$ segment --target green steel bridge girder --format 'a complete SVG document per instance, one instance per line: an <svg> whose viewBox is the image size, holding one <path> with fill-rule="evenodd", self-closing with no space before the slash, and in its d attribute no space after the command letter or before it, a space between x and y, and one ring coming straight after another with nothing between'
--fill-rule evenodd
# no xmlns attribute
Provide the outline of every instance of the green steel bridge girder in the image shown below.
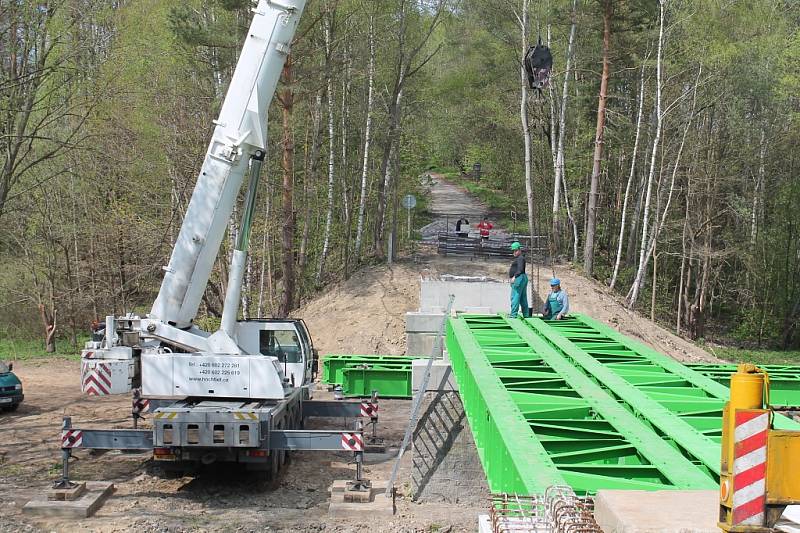
<svg viewBox="0 0 800 533"><path fill-rule="evenodd" d="M680 420L671 420L669 411L652 401L643 406L649 413L639 410L629 411L622 405L604 388L573 365L570 360L562 356L522 322L510 319L509 324L522 338L541 353L544 359L558 372L565 376L570 382L592 406L594 410L602 415L634 444L638 450L678 488L715 488L718 482L709 476L652 430L653 418L667 421L661 424L669 428L671 423L679 426ZM692 443L703 457L714 455L716 474L719 470L719 448L688 425L682 429L694 439ZM623 387L628 384L615 376L615 385ZM601 377L590 371L599 382L605 384L602 377L611 378L606 375ZM636 415L644 415L645 421Z"/></svg>
<svg viewBox="0 0 800 533"><path fill-rule="evenodd" d="M557 330L560 336L595 359L678 415L685 421L717 442L721 439L721 425L722 409L729 398L728 387L657 351L642 343L620 333L609 326L583 314L574 314L569 320L544 322L540 319L532 319ZM775 428L800 430L800 424L782 415L775 415L773 422Z"/></svg>
<svg viewBox="0 0 800 533"><path fill-rule="evenodd" d="M329 384L343 384L344 377L342 373L345 368L351 368L359 365L376 366L391 368L404 368L411 369L412 361L419 358L415 356L387 355L361 355L339 354L326 354L322 356L322 369L321 382Z"/></svg>
<svg viewBox="0 0 800 533"><path fill-rule="evenodd" d="M495 371L483 350L471 333L465 318L447 320L446 342L453 372L459 387L459 392L480 459L486 475L490 490L497 493L538 494L550 486L567 484L550 459L547 452L531 429L528 421Z"/></svg>
<svg viewBox="0 0 800 533"><path fill-rule="evenodd" d="M720 448L718 444L650 395L644 392L609 368L572 342L550 323L538 318L532 318L526 322L536 332L564 354L572 362L594 378L605 391L623 401L633 414L644 419L662 434L672 441L690 457L706 466L713 473L718 477L720 469ZM679 394L675 394L673 400L686 402L684 409L696 412L710 409L721 412L723 404L721 399ZM721 427L721 417L716 417L717 427ZM669 387L683 393L681 389L674 387ZM655 397L660 395L651 392ZM658 437L659 442L665 442Z"/></svg>
<svg viewBox="0 0 800 533"><path fill-rule="evenodd" d="M757 365L769 373L770 381L770 401L771 405L790 406L800 406L800 365ZM702 374L729 388L731 375L736 371L737 365L733 363L691 363L686 365L693 370Z"/></svg>
<svg viewBox="0 0 800 533"><path fill-rule="evenodd" d="M714 488L716 483L706 470L694 464L652 430L646 422L638 419L522 322L495 316L463 316L449 321L447 344L467 416L492 491L539 494L549 485L568 483L577 493L590 493L603 488L650 490L677 488Z"/></svg>
<svg viewBox="0 0 800 533"><path fill-rule="evenodd" d="M345 397L370 397L373 391L377 391L380 398L411 398L412 394L411 385L411 376L412 372L410 365L406 367L389 367L375 366L367 368L360 366L343 369L342 391Z"/></svg>

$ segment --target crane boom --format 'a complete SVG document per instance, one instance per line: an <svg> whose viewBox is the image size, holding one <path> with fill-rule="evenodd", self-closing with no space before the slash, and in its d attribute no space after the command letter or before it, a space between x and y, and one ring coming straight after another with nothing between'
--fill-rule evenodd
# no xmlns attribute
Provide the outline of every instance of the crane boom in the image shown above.
<svg viewBox="0 0 800 533"><path fill-rule="evenodd" d="M173 398L199 397L268 399L280 401L311 379L314 352L303 325L295 321L238 321L237 317L259 177L267 142L267 111L275 92L306 0L259 0L215 127L212 137L157 297L150 313L145 319L131 313L121 317L107 316L103 338L89 341L82 353L82 383L86 393L99 389L108 395L124 392L140 386L145 397ZM244 204L241 228L233 251L220 329L212 333L201 330L193 323L245 176L249 170L249 186Z"/></svg>
<svg viewBox="0 0 800 533"><path fill-rule="evenodd" d="M301 14L306 0L260 0L229 87L188 207L158 294L148 318L182 329L190 327L196 315L243 181L252 157L266 148L267 111L276 89Z"/></svg>

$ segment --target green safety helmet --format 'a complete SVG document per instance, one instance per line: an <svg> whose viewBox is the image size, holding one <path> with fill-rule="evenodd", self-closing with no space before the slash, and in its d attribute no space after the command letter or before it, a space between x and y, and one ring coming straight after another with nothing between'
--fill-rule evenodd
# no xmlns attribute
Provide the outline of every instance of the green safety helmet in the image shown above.
<svg viewBox="0 0 800 533"><path fill-rule="evenodd" d="M510 245L510 249L513 251L519 250L521 248L521 244L520 243L515 241Z"/></svg>

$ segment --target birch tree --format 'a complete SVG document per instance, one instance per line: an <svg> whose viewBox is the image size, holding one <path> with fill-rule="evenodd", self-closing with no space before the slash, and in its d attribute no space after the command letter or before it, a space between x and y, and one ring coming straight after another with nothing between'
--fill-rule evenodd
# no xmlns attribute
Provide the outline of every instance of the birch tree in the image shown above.
<svg viewBox="0 0 800 533"><path fill-rule="evenodd" d="M317 285L321 282L324 265L328 253L334 206L335 166L335 145L334 112L335 100L333 90L332 55L331 19L333 15L329 12L323 20L325 41L326 59L326 75L328 122L328 174L327 197L327 210L323 241L323 245L316 277Z"/></svg>
<svg viewBox="0 0 800 533"><path fill-rule="evenodd" d="M625 190L621 218L616 257L611 281L610 282L610 288L614 290L618 274L621 260L623 243L626 224L626 218L631 187L635 174L643 111L644 97L645 67L643 63L641 70L639 90L639 100L636 123L635 137L631 160L630 170Z"/></svg>
<svg viewBox="0 0 800 533"><path fill-rule="evenodd" d="M368 176L370 146L371 138L372 116L372 111L374 96L375 56L374 14L370 13L369 20L368 41L369 39L369 63L368 70L366 119L363 149L363 159L361 173L358 217L355 246L355 256L360 258L360 253L364 228L364 221L366 206L367 180Z"/></svg>
<svg viewBox="0 0 800 533"><path fill-rule="evenodd" d="M702 68L698 70L698 76L692 91L692 102L690 111L686 122L674 165L671 177L667 201L660 219L655 226L643 260L643 264L640 264L637 274L628 297L630 310L634 308L640 292L649 260L653 256L656 246L658 238L664 226L674 193L676 179L687 136L695 114L697 88L702 72ZM655 292L655 285L653 289Z"/></svg>
<svg viewBox="0 0 800 533"><path fill-rule="evenodd" d="M655 114L656 121L654 138L651 150L651 157L647 181L644 194L644 204L642 218L642 231L639 255L638 268L635 280L626 298L626 303L629 309L633 308L638 297L640 283L644 276L645 262L645 256L648 245L649 218L650 206L658 150L662 132L662 124L663 120L662 107L662 53L664 34L664 1L660 0L659 5L659 30L656 65Z"/></svg>
<svg viewBox="0 0 800 533"><path fill-rule="evenodd" d="M555 240L561 234L560 213L561 184L564 180L565 147L567 108L569 93L569 87L577 22L577 0L573 0L571 15L571 22L566 55L565 69L558 120L558 138L555 150L554 165L554 187L552 209L552 236ZM551 102L553 102L553 91L551 85ZM577 249L577 238L573 246ZM555 132L555 127L550 129Z"/></svg>
<svg viewBox="0 0 800 533"><path fill-rule="evenodd" d="M527 211L528 217L528 228L532 246L535 232L534 223L534 200L531 167L531 137L528 113L528 85L526 72L524 66L524 59L528 49L528 33L530 0L522 0L521 13L519 19L522 49L521 54L522 61L520 70L521 84L520 107L520 115L524 140L524 165Z"/></svg>

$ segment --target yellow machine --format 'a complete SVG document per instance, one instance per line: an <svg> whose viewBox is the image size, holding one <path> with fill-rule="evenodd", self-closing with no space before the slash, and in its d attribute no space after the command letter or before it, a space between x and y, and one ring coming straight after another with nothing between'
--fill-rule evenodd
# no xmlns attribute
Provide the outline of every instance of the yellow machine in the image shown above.
<svg viewBox="0 0 800 533"><path fill-rule="evenodd" d="M769 405L769 375L752 364L740 364L730 383L730 401L726 403L723 416L719 528L725 531L736 532L767 532L780 517L787 505L800 504L800 431L775 430L772 426L773 412Z"/></svg>

